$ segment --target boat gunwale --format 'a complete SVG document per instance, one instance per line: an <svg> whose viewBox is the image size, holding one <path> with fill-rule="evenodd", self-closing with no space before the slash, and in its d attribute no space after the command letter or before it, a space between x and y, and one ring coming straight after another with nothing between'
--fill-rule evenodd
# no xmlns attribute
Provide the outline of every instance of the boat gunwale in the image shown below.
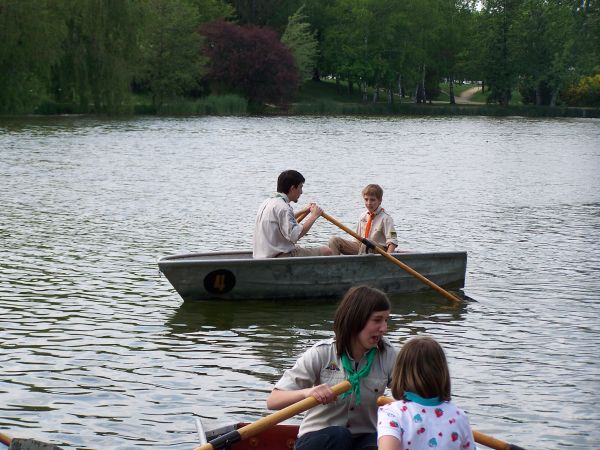
<svg viewBox="0 0 600 450"><path fill-rule="evenodd" d="M189 265L191 264L198 265L252 264L261 265L286 264L293 260L295 264L313 264L317 261L328 263L353 260L359 259L362 260L370 258L383 258L383 256L378 254L346 255L322 256L294 257L262 258L221 258L211 258L211 256L246 255L251 255L250 251L221 251L217 252L198 252L181 254L169 255L159 258L157 262L160 267L166 266ZM467 251L447 251L435 252L404 252L392 253L391 255L395 257L402 256L438 257L457 256L467 257Z"/></svg>

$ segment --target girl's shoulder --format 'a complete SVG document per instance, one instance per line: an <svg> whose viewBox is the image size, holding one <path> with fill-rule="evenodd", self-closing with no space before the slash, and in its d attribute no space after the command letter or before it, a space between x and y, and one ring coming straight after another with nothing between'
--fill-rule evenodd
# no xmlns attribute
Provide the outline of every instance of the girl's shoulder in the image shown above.
<svg viewBox="0 0 600 450"><path fill-rule="evenodd" d="M395 400L392 402L384 405L379 408L380 413L390 416L394 416L396 417L400 414L407 412L409 409L406 401L402 399L400 400Z"/></svg>
<svg viewBox="0 0 600 450"><path fill-rule="evenodd" d="M330 358L331 356L336 354L336 347L334 338L331 338L318 341L306 350L304 354L307 355L320 356Z"/></svg>

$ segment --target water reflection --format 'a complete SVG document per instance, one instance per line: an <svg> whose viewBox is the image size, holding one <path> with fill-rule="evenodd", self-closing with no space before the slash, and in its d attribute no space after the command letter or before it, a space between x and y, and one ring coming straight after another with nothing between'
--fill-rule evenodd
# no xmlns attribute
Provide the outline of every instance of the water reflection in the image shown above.
<svg viewBox="0 0 600 450"><path fill-rule="evenodd" d="M231 342L235 342L234 348L240 358L258 359L273 370L260 374L262 379L269 382L275 381L278 373L288 367L293 360L316 341L333 336L333 316L338 303L330 299L313 299L298 301L229 301L183 302L166 323L171 336L195 344L205 346L209 343L220 348L232 348ZM389 323L388 336L398 346L409 336L426 333L429 329L421 323L440 324L452 322L459 323L468 312L468 301L458 306L450 305L438 293L425 293L391 296L392 312Z"/></svg>

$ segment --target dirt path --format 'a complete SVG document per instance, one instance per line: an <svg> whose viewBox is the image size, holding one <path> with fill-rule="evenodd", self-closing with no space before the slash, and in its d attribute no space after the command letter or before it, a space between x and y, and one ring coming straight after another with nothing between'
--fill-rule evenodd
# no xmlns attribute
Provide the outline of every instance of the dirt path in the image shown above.
<svg viewBox="0 0 600 450"><path fill-rule="evenodd" d="M475 94L481 90L481 86L475 86L473 87L468 89L462 92L459 96L455 96L455 100L456 104L483 104L483 102L477 102L471 101L471 97Z"/></svg>

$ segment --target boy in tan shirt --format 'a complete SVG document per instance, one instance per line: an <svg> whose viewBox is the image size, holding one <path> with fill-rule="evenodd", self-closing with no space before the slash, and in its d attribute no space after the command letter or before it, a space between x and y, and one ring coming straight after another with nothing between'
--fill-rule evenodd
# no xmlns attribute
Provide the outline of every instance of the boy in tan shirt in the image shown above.
<svg viewBox="0 0 600 450"><path fill-rule="evenodd" d="M356 228L356 233L362 237L367 239L388 252L391 253L395 250L398 244L393 218L381 207L383 195L383 190L378 184L369 184L362 191L363 200L367 211L361 215ZM350 255L363 254L368 252L366 246L357 240L349 240L338 237L331 237L328 244L334 255Z"/></svg>

